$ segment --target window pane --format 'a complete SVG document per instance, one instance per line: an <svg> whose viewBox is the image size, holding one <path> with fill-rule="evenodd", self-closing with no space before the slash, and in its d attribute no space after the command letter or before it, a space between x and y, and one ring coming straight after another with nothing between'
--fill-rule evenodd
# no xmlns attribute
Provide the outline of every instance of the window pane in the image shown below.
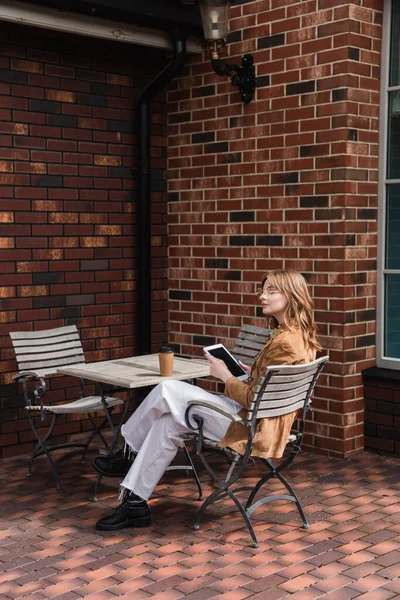
<svg viewBox="0 0 400 600"><path fill-rule="evenodd" d="M389 92L389 113L388 136L388 172L387 177L390 179L400 179L400 91Z"/></svg>
<svg viewBox="0 0 400 600"><path fill-rule="evenodd" d="M392 1L392 12L391 35L390 69L389 84L391 86L395 86L400 85L400 3L397 1Z"/></svg>
<svg viewBox="0 0 400 600"><path fill-rule="evenodd" d="M400 184L391 184L387 186L386 221L386 258L385 265L387 269L400 269Z"/></svg>
<svg viewBox="0 0 400 600"><path fill-rule="evenodd" d="M386 290L385 297L386 310L385 337L385 355L392 358L400 358L400 274L390 274L385 276L386 278L385 286Z"/></svg>

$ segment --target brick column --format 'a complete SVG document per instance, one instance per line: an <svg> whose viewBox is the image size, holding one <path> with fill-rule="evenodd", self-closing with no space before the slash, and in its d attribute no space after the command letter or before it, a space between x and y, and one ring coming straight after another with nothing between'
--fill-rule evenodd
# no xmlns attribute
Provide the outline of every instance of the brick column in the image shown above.
<svg viewBox="0 0 400 600"><path fill-rule="evenodd" d="M306 446L337 456L346 456L363 449L363 390L360 372L375 361L375 283L379 78L382 2L362 0L356 5L346 1L320 0L284 2L274 0L262 2L238 2L231 9L229 55L227 62L238 61L243 52L253 53L260 83L254 100L246 107L228 79L216 77L206 59L193 58L188 75L179 79L169 95L170 323L173 339L182 352L201 354L201 347L216 340L231 344L242 322L263 323L254 294L264 270L289 266L303 272L311 285L322 344L330 354L330 363L316 391L314 420L309 423Z"/></svg>

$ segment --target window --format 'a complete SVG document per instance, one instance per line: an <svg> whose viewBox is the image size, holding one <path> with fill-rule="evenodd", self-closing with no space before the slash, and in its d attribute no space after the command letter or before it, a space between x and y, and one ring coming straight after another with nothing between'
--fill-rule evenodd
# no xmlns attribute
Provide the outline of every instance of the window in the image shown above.
<svg viewBox="0 0 400 600"><path fill-rule="evenodd" d="M380 114L380 149L379 216L378 295L378 318L377 345L378 353L377 360L378 366L394 369L400 369L400 0L386 0L384 4L384 19L382 55L381 109Z"/></svg>

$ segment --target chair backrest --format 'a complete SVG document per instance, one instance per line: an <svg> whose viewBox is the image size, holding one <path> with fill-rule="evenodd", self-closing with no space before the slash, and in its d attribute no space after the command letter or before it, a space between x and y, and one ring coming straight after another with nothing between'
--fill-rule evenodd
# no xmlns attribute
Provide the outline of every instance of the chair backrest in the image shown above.
<svg viewBox="0 0 400 600"><path fill-rule="evenodd" d="M272 330L264 328L244 324L240 332L235 343L232 353L235 357L237 359L248 365L252 365L258 353L260 352L267 342L270 336Z"/></svg>
<svg viewBox="0 0 400 600"><path fill-rule="evenodd" d="M280 365L267 367L256 388L247 416L247 420L281 416L303 408L309 403L318 376L328 360L328 355L308 363L296 365Z"/></svg>
<svg viewBox="0 0 400 600"><path fill-rule="evenodd" d="M19 371L34 371L43 376L57 373L57 368L66 365L84 364L85 362L82 346L77 327L74 325L54 329L30 332L11 332L10 334L16 357Z"/></svg>

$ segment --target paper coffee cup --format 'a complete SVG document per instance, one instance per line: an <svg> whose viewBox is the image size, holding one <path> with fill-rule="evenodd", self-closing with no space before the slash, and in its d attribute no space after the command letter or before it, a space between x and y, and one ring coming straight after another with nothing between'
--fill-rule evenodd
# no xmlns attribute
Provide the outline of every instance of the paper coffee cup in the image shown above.
<svg viewBox="0 0 400 600"><path fill-rule="evenodd" d="M171 347L167 346L163 346L158 353L160 370L160 375L165 377L172 376L173 372L173 365L174 353Z"/></svg>

